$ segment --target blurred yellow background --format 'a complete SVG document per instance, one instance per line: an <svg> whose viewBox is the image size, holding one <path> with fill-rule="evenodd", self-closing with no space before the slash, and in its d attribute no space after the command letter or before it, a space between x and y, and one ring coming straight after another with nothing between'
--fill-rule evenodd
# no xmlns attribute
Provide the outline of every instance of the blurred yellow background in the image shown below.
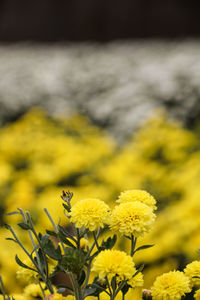
<svg viewBox="0 0 200 300"><path fill-rule="evenodd" d="M109 203L112 207L120 192L129 189L145 189L156 198L158 207L155 227L151 233L138 240L140 244L156 244L152 248L139 252L135 256L136 263L145 262L144 276L145 280L144 288L149 288L157 275L176 268L183 269L188 262L199 258L198 249L200 245L200 192L199 188L200 174L200 143L198 130L189 131L183 128L176 122L169 119L162 111L158 111L125 143L118 144L105 132L101 129L92 125L90 121L83 116L77 115L67 119L51 116L40 108L34 108L13 123L8 124L0 129L0 199L1 225L8 223L14 226L18 220L18 216L6 216L6 214L19 208L30 210L38 230L44 232L45 228L52 228L42 208L47 207L56 222L60 222L67 225L67 219L64 215L60 196L63 190L70 190L74 193L73 202L87 197L97 197ZM7 290L12 293L21 291L25 283L16 278L17 265L14 260L16 251L22 259L23 255L13 242L4 240L10 234L1 226L0 241L0 270ZM24 234L18 231L24 243L28 243ZM126 247L126 243L122 241L122 247Z"/></svg>

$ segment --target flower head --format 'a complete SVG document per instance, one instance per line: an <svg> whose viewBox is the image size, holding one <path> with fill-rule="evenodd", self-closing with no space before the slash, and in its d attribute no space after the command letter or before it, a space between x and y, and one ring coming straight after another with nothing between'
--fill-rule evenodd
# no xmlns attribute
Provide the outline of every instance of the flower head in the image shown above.
<svg viewBox="0 0 200 300"><path fill-rule="evenodd" d="M42 298L43 296L41 289L39 285L40 284L36 284L32 283L33 284L30 284L24 288L24 294L28 299L31 298L29 299L36 298ZM46 287L45 283L43 282L40 283L43 289L47 288ZM47 289L45 292L46 295L49 295L50 293Z"/></svg>
<svg viewBox="0 0 200 300"><path fill-rule="evenodd" d="M144 283L143 276L143 275L140 271L136 276L132 277L128 282L129 285L133 288L138 287L142 287Z"/></svg>
<svg viewBox="0 0 200 300"><path fill-rule="evenodd" d="M121 203L128 202L132 202L139 201L147 205L153 209L157 209L156 206L156 201L152 195L151 195L147 192L143 190L139 190L135 189L136 190L128 190L124 192L121 193L117 202Z"/></svg>
<svg viewBox="0 0 200 300"><path fill-rule="evenodd" d="M98 199L88 198L90 199L85 199L78 202L71 208L71 212L69 214L71 217L70 221L75 224L75 226L79 228L83 227L87 228L91 231L93 231L99 228L99 227L103 227L108 221L110 213L109 212L109 208L107 204L106 204L102 201Z"/></svg>
<svg viewBox="0 0 200 300"><path fill-rule="evenodd" d="M189 277L191 285L193 286L194 285L200 285L200 261L193 261L192 263L188 264L184 270L185 275L188 277ZM199 278L192 278L195 276L199 276Z"/></svg>
<svg viewBox="0 0 200 300"><path fill-rule="evenodd" d="M155 215L152 210L151 208L150 208L145 204L138 201L134 202L130 202L122 203L118 206L115 207L111 215L110 229L114 231L114 232L118 232L125 235L129 236L132 235L137 236L135 237L141 236L146 232L147 232L151 229L155 219Z"/></svg>
<svg viewBox="0 0 200 300"><path fill-rule="evenodd" d="M134 261L133 263L132 257L126 254L125 252L117 250L112 250L108 249L110 250L105 250L99 253L97 257L95 259L93 265L92 271L96 272L98 275L100 279L105 278L107 275L110 280L113 276L118 275L121 280L124 279L130 279L134 275L136 271Z"/></svg>
<svg viewBox="0 0 200 300"><path fill-rule="evenodd" d="M39 277L40 277L38 273L30 269L29 269L19 266L19 267L16 274L18 279L24 282L31 283L38 283ZM49 259L48 262L49 269L49 273L52 274L56 265L56 261ZM35 266L34 265L30 260L26 259L25 262L25 264L31 268L36 270Z"/></svg>
<svg viewBox="0 0 200 300"><path fill-rule="evenodd" d="M200 289L199 289L195 292L194 297L195 300L200 300Z"/></svg>
<svg viewBox="0 0 200 300"><path fill-rule="evenodd" d="M39 279L39 274L36 272L32 270L24 268L20 266L18 269L16 274L18 279L24 282L33 283L37 283ZM32 262L31 262L27 260L25 260L25 264L34 269L35 269L35 267Z"/></svg>
<svg viewBox="0 0 200 300"><path fill-rule="evenodd" d="M178 271L171 271L169 272L157 277L151 289L152 291L152 296L153 300L175 300L182 299L180 298L186 294L184 293L189 293L191 290L189 286L189 280L186 275L182 272Z"/></svg>

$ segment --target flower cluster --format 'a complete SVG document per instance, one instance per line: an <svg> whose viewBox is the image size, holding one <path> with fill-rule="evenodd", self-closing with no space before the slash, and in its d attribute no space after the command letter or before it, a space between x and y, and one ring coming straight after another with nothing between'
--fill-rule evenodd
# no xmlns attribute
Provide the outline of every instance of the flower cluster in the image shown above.
<svg viewBox="0 0 200 300"><path fill-rule="evenodd" d="M18 244L27 256L27 260L21 261L17 255L16 260L20 267L17 273L18 278L23 279L29 283L25 288L23 294L15 294L16 300L23 300L26 298L44 298L50 300L73 299L82 300L88 295L95 297L100 295L102 292L107 294L111 300L117 299L120 291L123 295L130 294L128 290L134 290L142 287L144 283L142 269L138 269L133 259L135 252L150 246L136 247L137 237L142 235L152 227L155 217L152 207L143 203L143 198L138 198L137 201L117 203L115 208L111 211L109 207L104 201L94 198L88 198L77 201L73 204L71 202L73 195L70 191L66 192L63 191L62 200L65 211L65 215L70 221L72 234L60 225L56 225L48 210L44 209L49 220L53 224L54 231L48 230L46 234L37 233L33 222L29 212L19 208L14 214L19 213L23 219L23 222L18 223L19 227L28 232L33 248L31 252L27 250L14 230L11 226L7 225L13 237L11 240ZM113 249L117 240L117 235L110 236L104 241L103 229L106 225L106 228L116 232L128 239L130 243L130 255L123 251L117 249ZM52 276L55 276L60 271L68 275L73 289L64 285L70 294L66 297L62 295L52 283ZM57 239L57 246L51 241L50 235ZM88 237L90 234L93 238L93 243ZM102 234L103 239L99 240L100 234ZM94 273L96 277L90 278Z"/></svg>

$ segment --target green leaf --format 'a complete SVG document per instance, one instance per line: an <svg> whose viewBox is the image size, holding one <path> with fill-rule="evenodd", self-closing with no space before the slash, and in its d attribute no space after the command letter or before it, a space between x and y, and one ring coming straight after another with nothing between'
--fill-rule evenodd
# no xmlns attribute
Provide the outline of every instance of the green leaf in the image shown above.
<svg viewBox="0 0 200 300"><path fill-rule="evenodd" d="M24 230L30 230L31 228L28 224L21 222L22 223L18 223L17 225Z"/></svg>
<svg viewBox="0 0 200 300"><path fill-rule="evenodd" d="M84 293L84 298L88 297L89 296L96 296L97 288L87 288Z"/></svg>
<svg viewBox="0 0 200 300"><path fill-rule="evenodd" d="M21 261L17 255L16 254L15 259L18 265L24 268L37 272L36 270L28 266Z"/></svg>
<svg viewBox="0 0 200 300"><path fill-rule="evenodd" d="M31 258L33 254L39 247L39 245L36 245L30 254Z"/></svg>
<svg viewBox="0 0 200 300"><path fill-rule="evenodd" d="M63 206L69 213L71 210L70 206L65 204L66 203L62 203Z"/></svg>
<svg viewBox="0 0 200 300"><path fill-rule="evenodd" d="M117 235L115 235L111 238L110 236L105 242L104 239L100 247L102 250L107 249L112 249L114 246L117 240Z"/></svg>
<svg viewBox="0 0 200 300"><path fill-rule="evenodd" d="M62 287L57 289L57 293L61 294L65 292L66 290L67 289Z"/></svg>
<svg viewBox="0 0 200 300"><path fill-rule="evenodd" d="M58 234L55 232L50 230L46 230L46 233L51 236L58 237Z"/></svg>
<svg viewBox="0 0 200 300"><path fill-rule="evenodd" d="M66 285L62 284L58 284L57 286L58 288L62 288L67 289L73 292L73 289L70 287Z"/></svg>
<svg viewBox="0 0 200 300"><path fill-rule="evenodd" d="M140 272L144 269L144 264L141 264L137 271L133 276L134 277Z"/></svg>
<svg viewBox="0 0 200 300"><path fill-rule="evenodd" d="M46 258L41 249L42 248L39 248L38 253L38 254L40 261L42 269L43 271L45 269L46 263L47 263Z"/></svg>
<svg viewBox="0 0 200 300"><path fill-rule="evenodd" d="M48 235L44 235L41 240L41 243L45 253L50 257L55 260L60 260L62 257L60 247L59 245L56 249L54 246L53 242L50 240Z"/></svg>
<svg viewBox="0 0 200 300"><path fill-rule="evenodd" d="M21 213L18 211L14 211L9 213L5 214L8 216L19 214Z"/></svg>
<svg viewBox="0 0 200 300"><path fill-rule="evenodd" d="M86 277L86 274L84 270L82 270L80 278L78 281L79 286L81 286L83 283Z"/></svg>
<svg viewBox="0 0 200 300"><path fill-rule="evenodd" d="M76 239L63 227L60 225L58 225L59 231L62 235L63 234L64 237L67 237L71 239L75 242L77 243Z"/></svg>
<svg viewBox="0 0 200 300"><path fill-rule="evenodd" d="M97 291L100 291L98 292L102 291L106 292L108 295L108 291L107 293L106 289L99 285L95 283L91 283L93 284L88 285L97 289Z"/></svg>
<svg viewBox="0 0 200 300"><path fill-rule="evenodd" d="M126 283L122 288L121 290L124 296L126 293L127 293L130 287L130 285Z"/></svg>
<svg viewBox="0 0 200 300"><path fill-rule="evenodd" d="M65 253L62 257L62 259L59 263L59 267L67 269L71 272L75 273L75 274L79 275L84 266L85 262L85 258L84 254L76 249L65 247Z"/></svg>
<svg viewBox="0 0 200 300"><path fill-rule="evenodd" d="M153 247L154 245L155 244L151 245L144 245L140 247L137 248L134 252L134 253L138 251L142 250Z"/></svg>
<svg viewBox="0 0 200 300"><path fill-rule="evenodd" d="M111 281L111 286L114 292L116 289L116 276L114 276Z"/></svg>
<svg viewBox="0 0 200 300"><path fill-rule="evenodd" d="M4 227L9 230L11 229L11 226L8 224L4 224Z"/></svg>
<svg viewBox="0 0 200 300"><path fill-rule="evenodd" d="M6 240L10 240L16 242L14 243L18 243L15 239L11 238L6 238Z"/></svg>
<svg viewBox="0 0 200 300"><path fill-rule="evenodd" d="M76 245L75 247L74 244L71 243L69 239L67 239L61 235L59 233L59 237L62 242L67 245L75 249L76 249Z"/></svg>

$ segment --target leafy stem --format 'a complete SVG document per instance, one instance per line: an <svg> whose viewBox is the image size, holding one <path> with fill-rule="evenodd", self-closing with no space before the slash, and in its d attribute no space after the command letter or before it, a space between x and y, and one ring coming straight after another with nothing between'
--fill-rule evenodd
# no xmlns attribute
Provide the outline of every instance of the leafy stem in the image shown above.
<svg viewBox="0 0 200 300"><path fill-rule="evenodd" d="M133 257L135 250L137 239L137 237L134 237L132 233L131 236L131 251L130 255Z"/></svg>

